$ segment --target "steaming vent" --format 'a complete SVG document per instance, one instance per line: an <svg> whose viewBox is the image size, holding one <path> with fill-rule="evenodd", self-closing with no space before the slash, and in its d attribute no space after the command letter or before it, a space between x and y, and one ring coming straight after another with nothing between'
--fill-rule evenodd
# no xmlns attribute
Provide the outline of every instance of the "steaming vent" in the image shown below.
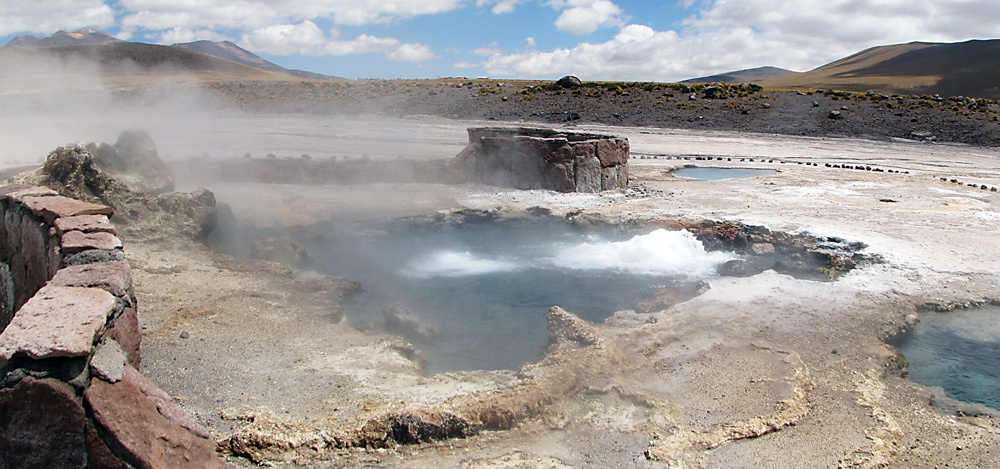
<svg viewBox="0 0 1000 469"><path fill-rule="evenodd" d="M590 321L601 322L619 310L657 310L656 302L645 301L652 291L679 301L698 293L703 278L714 275L721 264L738 257L731 253L706 251L700 240L687 231L654 230L640 235L625 236L608 233L581 233L562 223L531 223L463 225L439 230L391 229L376 233L336 237L336 241L310 246L316 267L360 281L365 290L347 306L347 320L357 328L402 334L425 356L427 372L478 369L510 369L537 360L549 341L545 317L550 306L559 305Z"/></svg>

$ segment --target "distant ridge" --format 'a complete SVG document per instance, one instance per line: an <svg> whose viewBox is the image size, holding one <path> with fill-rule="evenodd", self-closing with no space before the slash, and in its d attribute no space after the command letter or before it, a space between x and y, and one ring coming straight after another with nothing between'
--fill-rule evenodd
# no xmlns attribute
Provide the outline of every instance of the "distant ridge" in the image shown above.
<svg viewBox="0 0 1000 469"><path fill-rule="evenodd" d="M762 85L770 87L812 90L825 89L860 92L871 90L879 93L913 95L938 94L944 97L955 96L995 99L1000 98L1000 40L974 40L958 43L936 43L914 42L903 44L873 47L810 71L764 81Z"/></svg>
<svg viewBox="0 0 1000 469"><path fill-rule="evenodd" d="M73 32L68 32L61 30L47 37L40 37L29 35L18 36L0 48L1 49L16 47L47 47L90 44L102 44L114 42L124 42L119 39L107 33L90 28L83 28Z"/></svg>
<svg viewBox="0 0 1000 469"><path fill-rule="evenodd" d="M228 41L215 42L203 40L193 42L173 44L173 47L185 48L264 70L287 74L305 79L316 80L343 79L343 78L305 71L285 68L264 59Z"/></svg>
<svg viewBox="0 0 1000 469"><path fill-rule="evenodd" d="M48 37L39 37L28 35L18 36L0 48L0 66L16 69L21 74L31 75L32 58L38 56L32 49L44 49L48 55L57 57L64 61L71 59L98 65L106 78L121 84L154 80L158 77L181 72L195 74L199 79L211 81L278 81L302 79L317 80L326 80L339 78L311 72L287 69L270 62L229 42L199 41L169 46L123 41L107 33L89 28L85 28L72 32L59 31Z"/></svg>
<svg viewBox="0 0 1000 469"><path fill-rule="evenodd" d="M730 83L755 83L770 79L779 78L800 73L793 71L771 66L760 67L729 72L708 76L689 79L681 81L681 83L715 83L719 82Z"/></svg>

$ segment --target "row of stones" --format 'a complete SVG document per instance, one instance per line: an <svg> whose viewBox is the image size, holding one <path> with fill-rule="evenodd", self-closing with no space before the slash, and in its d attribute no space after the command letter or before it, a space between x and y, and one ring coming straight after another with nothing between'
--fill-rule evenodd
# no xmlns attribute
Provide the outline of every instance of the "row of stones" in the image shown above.
<svg viewBox="0 0 1000 469"><path fill-rule="evenodd" d="M5 256L15 283L46 274L13 275L23 270L55 273L46 283L25 288L31 296L15 312L0 336L0 467L139 467L222 466L207 431L189 418L166 394L139 374L141 337L130 268L124 257L122 245L110 220L112 208L64 197L42 186L8 186L0 188L0 203L5 223L0 229ZM49 265L18 265L21 261L42 259ZM37 239L37 232L44 241L24 244L25 239ZM48 251L40 254L29 252L40 249Z"/></svg>

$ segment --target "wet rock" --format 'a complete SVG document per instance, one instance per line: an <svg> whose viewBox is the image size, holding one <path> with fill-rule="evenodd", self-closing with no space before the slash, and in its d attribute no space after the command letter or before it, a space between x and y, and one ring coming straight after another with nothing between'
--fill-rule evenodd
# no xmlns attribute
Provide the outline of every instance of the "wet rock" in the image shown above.
<svg viewBox="0 0 1000 469"><path fill-rule="evenodd" d="M11 388L0 390L0 468L82 468L88 466L84 435L86 418L84 410L71 386L53 379L36 379L28 376Z"/></svg>
<svg viewBox="0 0 1000 469"><path fill-rule="evenodd" d="M413 339L425 341L433 339L441 335L440 329L434 326L423 323L420 319L401 303L394 303L385 307L382 312L385 322L386 329L392 332L400 334Z"/></svg>
<svg viewBox="0 0 1000 469"><path fill-rule="evenodd" d="M709 285L704 282L698 282L693 284L675 287L667 287L658 289L643 295L641 299L633 305L636 312L642 314L665 310L677 304L700 295L709 289Z"/></svg>
<svg viewBox="0 0 1000 469"><path fill-rule="evenodd" d="M298 243L288 236L281 237L270 237L256 241L252 247L251 254L252 258L271 261L278 262L291 267L300 267L309 263L309 257L307 251Z"/></svg>

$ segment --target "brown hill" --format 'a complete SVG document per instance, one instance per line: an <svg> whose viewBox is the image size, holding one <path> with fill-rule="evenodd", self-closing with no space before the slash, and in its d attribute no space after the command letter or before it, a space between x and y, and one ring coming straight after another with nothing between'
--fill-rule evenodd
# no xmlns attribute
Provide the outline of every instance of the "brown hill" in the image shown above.
<svg viewBox="0 0 1000 469"><path fill-rule="evenodd" d="M91 74L96 69L103 81L116 85L149 83L170 80L192 78L202 81L283 81L300 79L287 74L263 70L187 49L175 47L120 41L95 44L80 44L45 47L11 47L0 50L0 67L10 70L16 70L19 76L30 76L34 73L52 73L51 62L61 63L66 74ZM35 67L41 63L49 65Z"/></svg>
<svg viewBox="0 0 1000 469"><path fill-rule="evenodd" d="M811 90L824 89L860 92L871 90L879 93L909 95L939 94L944 97L959 96L994 99L1000 99L1000 81L995 77L1000 76L1000 40L975 40L959 43L933 43L915 42L904 44L874 47L807 72L763 81L762 85L769 87Z"/></svg>
<svg viewBox="0 0 1000 469"><path fill-rule="evenodd" d="M729 72L708 76L694 78L682 81L681 83L715 83L719 82L730 83L758 83L766 80L798 74L796 72L772 66L759 67Z"/></svg>
<svg viewBox="0 0 1000 469"><path fill-rule="evenodd" d="M228 41L221 41L215 42L203 40L187 43L178 43L171 46L192 50L264 70L287 74L305 79L316 80L339 79L343 78L305 71L285 68L264 59Z"/></svg>

